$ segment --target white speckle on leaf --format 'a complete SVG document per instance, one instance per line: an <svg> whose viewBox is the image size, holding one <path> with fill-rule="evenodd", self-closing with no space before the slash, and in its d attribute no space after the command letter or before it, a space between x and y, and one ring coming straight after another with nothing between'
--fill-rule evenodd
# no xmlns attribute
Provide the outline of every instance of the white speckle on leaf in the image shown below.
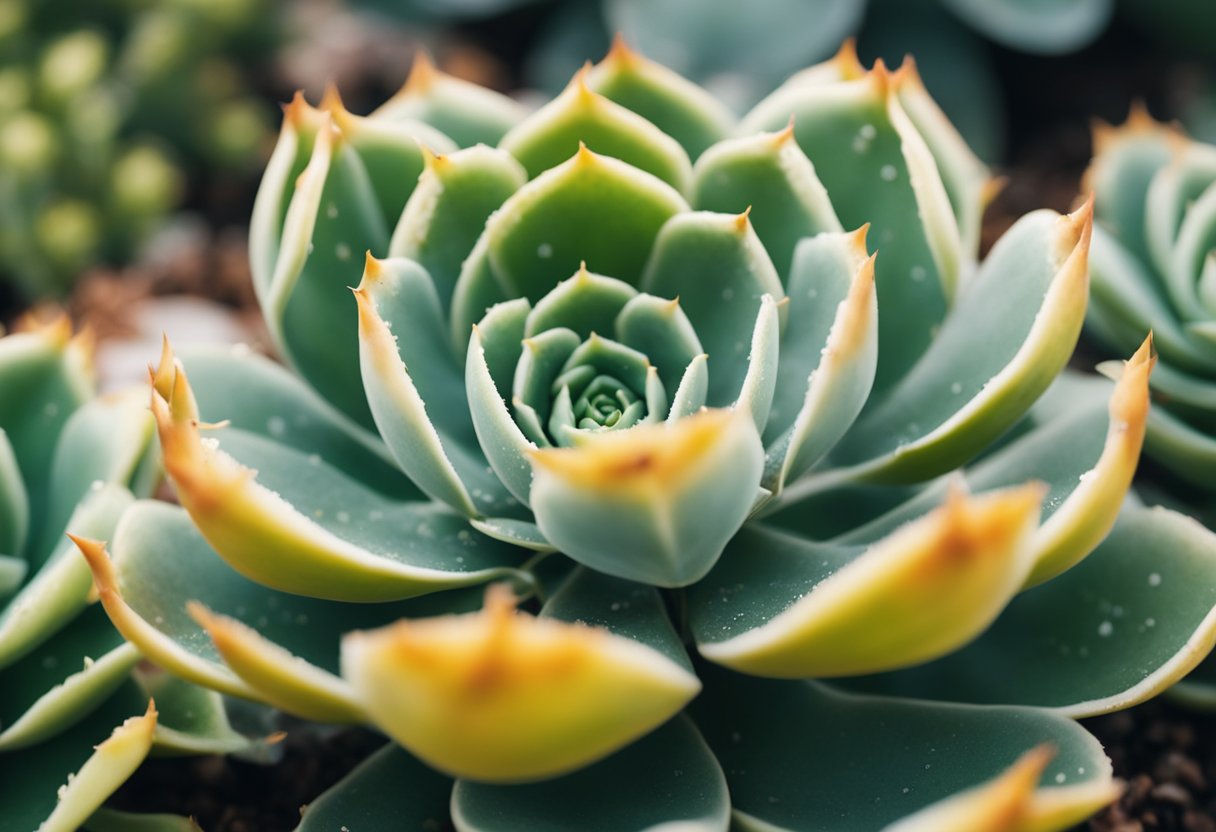
<svg viewBox="0 0 1216 832"><path fill-rule="evenodd" d="M1162 582L1162 576L1158 573L1153 572L1148 577L1148 585L1152 587L1158 587Z"/></svg>
<svg viewBox="0 0 1216 832"><path fill-rule="evenodd" d="M888 164L883 166L880 170L880 176L884 181L891 182L895 180L897 176L897 169L892 165Z"/></svg>
<svg viewBox="0 0 1216 832"><path fill-rule="evenodd" d="M281 416L272 416L267 421L267 428L272 437L281 437L286 433L287 427L286 421Z"/></svg>
<svg viewBox="0 0 1216 832"><path fill-rule="evenodd" d="M1114 629L1113 624L1109 621L1103 621L1099 626L1097 630L1099 636L1104 637L1108 637L1112 635Z"/></svg>
<svg viewBox="0 0 1216 832"><path fill-rule="evenodd" d="M352 254L352 251L349 245L345 243L339 243L335 249L335 254L338 259L342 261L346 261L350 259Z"/></svg>
<svg viewBox="0 0 1216 832"><path fill-rule="evenodd" d="M553 256L553 248L551 244L547 243L541 243L537 249L537 256L542 259L547 259Z"/></svg>

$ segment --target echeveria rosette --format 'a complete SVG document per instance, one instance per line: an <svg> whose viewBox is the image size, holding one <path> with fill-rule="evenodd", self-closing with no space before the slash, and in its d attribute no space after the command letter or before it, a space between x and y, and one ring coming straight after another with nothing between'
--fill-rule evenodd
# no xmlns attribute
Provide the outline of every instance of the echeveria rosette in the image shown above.
<svg viewBox="0 0 1216 832"><path fill-rule="evenodd" d="M166 753L208 753L246 749L251 743L230 728L216 694L136 667L141 654L110 625L103 611L90 603L91 575L68 536L110 537L125 509L151 492L160 475L152 421L146 411L146 391L136 390L95 398L90 337L72 334L64 317L47 325L30 321L0 340L0 802L5 807L0 829L89 830L115 816L98 809L154 748ZM149 703L152 694L160 701L160 711Z"/></svg>
<svg viewBox="0 0 1216 832"><path fill-rule="evenodd" d="M275 341L297 375L240 350L161 357L151 403L180 507L141 501L126 513L107 546L84 545L103 605L115 625L153 662L191 681L321 721L376 724L395 740L307 811L300 829L322 829L356 806L384 826L450 818L462 831L547 826L751 828L1065 829L1113 797L1109 766L1096 742L1067 718L1124 707L1165 689L1212 646L1216 538L1186 518L1163 510L1121 509L1143 439L1153 347L1139 343L1116 382L1060 375L1083 324L1091 213L1027 215L978 263L979 220L989 178L907 68L865 70L849 52L797 75L737 124L691 83L619 47L536 113L425 68L380 112L353 117L331 93L318 109L293 101L255 206L251 245L255 281ZM1149 545L1158 553L1150 574L1134 558Z"/></svg>
<svg viewBox="0 0 1216 832"><path fill-rule="evenodd" d="M1087 318L1088 331L1107 349L1120 350L1129 342L1132 328L1152 328L1161 364L1150 382L1155 406L1147 422L1146 453L1157 465L1144 482L1146 496L1188 506L1211 527L1216 521L1216 187L1216 147L1189 139L1177 126L1158 123L1138 106L1121 127L1098 126L1094 133L1095 155L1085 180L1098 193L1093 268L1093 296ZM1177 692L1208 707L1216 700L1216 676L1207 662Z"/></svg>

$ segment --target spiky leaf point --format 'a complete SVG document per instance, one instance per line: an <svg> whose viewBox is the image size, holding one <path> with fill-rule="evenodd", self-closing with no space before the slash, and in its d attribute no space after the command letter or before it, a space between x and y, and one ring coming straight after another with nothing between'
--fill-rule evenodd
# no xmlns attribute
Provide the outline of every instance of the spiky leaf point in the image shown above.
<svg viewBox="0 0 1216 832"><path fill-rule="evenodd" d="M583 145L595 152L618 159L655 176L682 193L687 193L692 175L692 168L687 154L677 141L640 115L593 91L587 84L588 67L584 67L574 77L563 93L522 121L503 137L500 146L521 162L533 178L565 161Z"/></svg>
<svg viewBox="0 0 1216 832"><path fill-rule="evenodd" d="M422 122L433 126L464 148L478 144L495 145L509 129L523 118L525 109L507 97L439 71L425 52L417 52L409 77L400 91L371 114L373 119L391 122L406 120Z"/></svg>

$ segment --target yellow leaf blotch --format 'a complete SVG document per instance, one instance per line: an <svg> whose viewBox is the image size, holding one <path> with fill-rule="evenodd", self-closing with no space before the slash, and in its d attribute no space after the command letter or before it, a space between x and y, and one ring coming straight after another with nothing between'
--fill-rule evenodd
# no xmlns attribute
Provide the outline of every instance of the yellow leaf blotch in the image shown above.
<svg viewBox="0 0 1216 832"><path fill-rule="evenodd" d="M895 531L816 586L811 592L763 625L722 642L699 644L699 651L710 660L747 673L781 678L828 677L864 674L918 664L951 652L977 636L991 623L1020 587L1029 569L1029 543L1037 524L1044 487L1034 483L971 497L954 488L943 506Z"/></svg>
<svg viewBox="0 0 1216 832"><path fill-rule="evenodd" d="M535 468L579 488L618 493L658 492L669 493L698 476L699 464L729 431L735 420L746 417L746 413L723 409L710 409L673 423L646 424L623 431L598 434L576 448L548 448L531 451L531 457Z"/></svg>
<svg viewBox="0 0 1216 832"><path fill-rule="evenodd" d="M406 748L436 768L456 776L491 782L522 782L556 776L592 763L652 730L678 712L701 688L695 676L649 647L600 628L535 617L515 611L513 594L503 585L489 590L484 609L478 613L401 621L380 630L350 634L344 639L342 653L343 672L373 720Z"/></svg>

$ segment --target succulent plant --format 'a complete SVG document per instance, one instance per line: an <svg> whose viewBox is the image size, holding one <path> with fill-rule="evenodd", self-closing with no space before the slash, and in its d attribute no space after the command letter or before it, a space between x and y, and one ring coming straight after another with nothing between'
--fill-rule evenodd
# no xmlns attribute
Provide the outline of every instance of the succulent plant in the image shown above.
<svg viewBox="0 0 1216 832"><path fill-rule="evenodd" d="M1216 524L1216 241L1211 230L1216 224L1216 147L1189 139L1178 127L1155 122L1139 105L1120 128L1100 125L1095 129L1095 156L1086 175L1086 185L1098 193L1093 258L1093 294L1087 318L1088 331L1108 350L1123 350L1134 328L1152 328L1162 363L1150 381L1155 406L1147 423L1146 452L1156 465L1145 482L1152 498L1183 504L1212 526ZM1207 663L1178 690L1196 701L1216 704L1216 668Z"/></svg>
<svg viewBox="0 0 1216 832"><path fill-rule="evenodd" d="M101 608L90 602L91 574L67 534L109 537L123 512L140 496L148 496L161 474L152 423L143 389L94 398L89 336L73 336L65 318L43 326L33 322L0 340L0 803L4 808L0 830L20 830L131 829L135 816L97 809L149 753L207 753L248 750L254 744L231 729L219 696L140 664L140 653L112 627ZM138 821L163 832L192 828L181 818L143 816Z"/></svg>
<svg viewBox="0 0 1216 832"><path fill-rule="evenodd" d="M175 356L167 344L152 380L151 408L180 506L140 501L126 511L108 542L80 539L108 617L150 662L188 681L321 722L376 725L394 740L308 808L299 829L400 828L451 821L459 828L698 828L957 830L1063 830L1116 795L1101 746L1069 718L1123 708L1161 691L1200 662L1214 639L1216 536L1171 510L1122 507L1143 439L1153 350L1139 344L1116 382L1062 373L1085 317L1092 209L1028 214L978 263L978 230L989 177L926 93L913 67L864 69L849 50L794 77L736 124L698 87L620 45L537 112L419 64L403 91L367 118L348 113L334 92L315 109L299 97L290 105L253 212L250 259L268 330L295 373L238 348Z"/></svg>
<svg viewBox="0 0 1216 832"><path fill-rule="evenodd" d="M209 3L185 0L157 3L100 2L84 5L56 0L6 0L0 10L0 164L7 172L0 185L0 279L31 299L61 295L83 269L102 261L124 263L185 196L187 167L211 176L236 175L255 167L271 134L268 109L245 89L247 68L272 38L260 31L267 16L261 0Z"/></svg>

